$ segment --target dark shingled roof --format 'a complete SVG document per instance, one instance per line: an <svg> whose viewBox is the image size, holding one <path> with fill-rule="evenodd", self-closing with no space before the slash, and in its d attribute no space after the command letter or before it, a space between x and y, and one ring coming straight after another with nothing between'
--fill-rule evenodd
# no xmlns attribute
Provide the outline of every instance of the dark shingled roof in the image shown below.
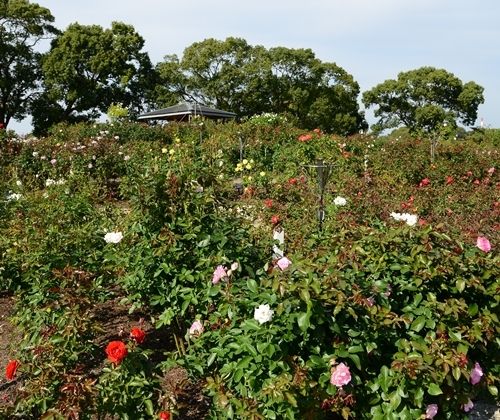
<svg viewBox="0 0 500 420"><path fill-rule="evenodd" d="M212 108L196 103L183 102L176 105L166 108L145 113L138 116L138 120L175 120L179 121L194 116L202 116L213 119L228 119L237 117L235 113Z"/></svg>

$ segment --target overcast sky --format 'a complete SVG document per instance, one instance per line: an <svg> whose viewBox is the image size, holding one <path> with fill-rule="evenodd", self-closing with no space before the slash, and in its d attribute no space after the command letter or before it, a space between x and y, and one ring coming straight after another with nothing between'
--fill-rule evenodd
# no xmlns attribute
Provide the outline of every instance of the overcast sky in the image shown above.
<svg viewBox="0 0 500 420"><path fill-rule="evenodd" d="M485 102L479 109L477 125L482 117L486 126L500 128L500 0L325 0L246 0L212 0L208 1L194 0L40 0L35 2L51 10L58 28L63 29L73 22L109 27L112 21L122 21L132 25L145 40L145 48L154 64L161 61L165 55L174 54L181 56L184 49L193 43L209 38L223 39L232 36L244 38L250 45L279 46L294 48L311 48L322 61L334 62L349 72L360 85L362 93L387 79L396 78L399 72L426 66L442 68L453 73L464 82L472 80L484 87ZM8 127L21 131L27 131L28 123L13 124ZM375 121L367 114L370 124Z"/></svg>

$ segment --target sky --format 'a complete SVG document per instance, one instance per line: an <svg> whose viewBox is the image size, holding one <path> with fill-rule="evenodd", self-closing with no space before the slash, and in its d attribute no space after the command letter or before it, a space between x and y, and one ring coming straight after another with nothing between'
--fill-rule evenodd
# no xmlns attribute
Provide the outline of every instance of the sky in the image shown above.
<svg viewBox="0 0 500 420"><path fill-rule="evenodd" d="M473 81L484 87L485 103L479 107L477 126L483 118L483 126L500 128L500 0L325 0L252 0L248 1L228 0L176 0L39 0L34 2L48 8L55 18L55 26L64 30L70 23L95 24L108 28L112 21L121 21L132 25L145 40L145 50L156 65L165 55L176 54L181 58L184 49L193 43L209 38L223 40L230 36L244 38L250 45L262 45L266 47L310 48L323 62L334 62L353 76L363 92L388 79L396 79L399 72L411 70L424 66L442 68L454 74L464 82ZM29 121L11 123L8 127L22 133L30 131ZM375 122L371 110L366 112L369 125Z"/></svg>

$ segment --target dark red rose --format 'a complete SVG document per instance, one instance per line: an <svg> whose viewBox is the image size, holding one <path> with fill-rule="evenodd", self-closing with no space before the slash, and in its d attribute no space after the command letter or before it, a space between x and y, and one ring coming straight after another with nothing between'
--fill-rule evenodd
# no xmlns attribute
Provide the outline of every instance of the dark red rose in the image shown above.
<svg viewBox="0 0 500 420"><path fill-rule="evenodd" d="M133 340L135 340L137 344L141 344L144 342L146 335L144 331L140 328L139 328L136 327L131 329L130 336Z"/></svg>
<svg viewBox="0 0 500 420"><path fill-rule="evenodd" d="M5 372L6 379L10 381L10 380L14 379L17 370L20 365L20 362L16 360L10 360L7 365L6 368L6 374Z"/></svg>
<svg viewBox="0 0 500 420"><path fill-rule="evenodd" d="M107 345L106 350L107 357L111 362L116 364L120 364L123 359L128 355L128 351L125 345L122 341L112 341Z"/></svg>

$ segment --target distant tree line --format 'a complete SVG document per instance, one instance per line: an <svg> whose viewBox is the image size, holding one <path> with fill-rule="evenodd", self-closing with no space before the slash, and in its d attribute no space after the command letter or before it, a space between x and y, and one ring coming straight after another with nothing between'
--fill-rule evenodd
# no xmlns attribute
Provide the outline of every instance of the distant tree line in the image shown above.
<svg viewBox="0 0 500 420"><path fill-rule="evenodd" d="M53 26L54 18L49 10L27 0L0 0L0 124L6 127L13 118L19 120L31 114L35 133L42 134L55 123L91 120L103 113L114 103L120 103L134 115L154 108L170 106L182 100L191 100L234 112L241 118L266 112L290 115L304 129L319 128L326 132L347 135L369 128L359 105L360 87L353 77L337 64L320 61L310 49L270 48L250 45L242 38L209 39L187 46L181 58L170 54L154 67L147 53L143 51L144 40L131 25L114 21L108 30L96 25L71 24L63 32ZM379 121L373 128L380 130L404 125L414 131L434 131L444 123L472 125L476 119L478 106L484 102L483 88L473 82L463 83L452 74L442 69L423 68L399 74L398 80L387 80L361 96L366 107L374 106ZM40 41L51 38L50 49L44 53L39 52Z"/></svg>

